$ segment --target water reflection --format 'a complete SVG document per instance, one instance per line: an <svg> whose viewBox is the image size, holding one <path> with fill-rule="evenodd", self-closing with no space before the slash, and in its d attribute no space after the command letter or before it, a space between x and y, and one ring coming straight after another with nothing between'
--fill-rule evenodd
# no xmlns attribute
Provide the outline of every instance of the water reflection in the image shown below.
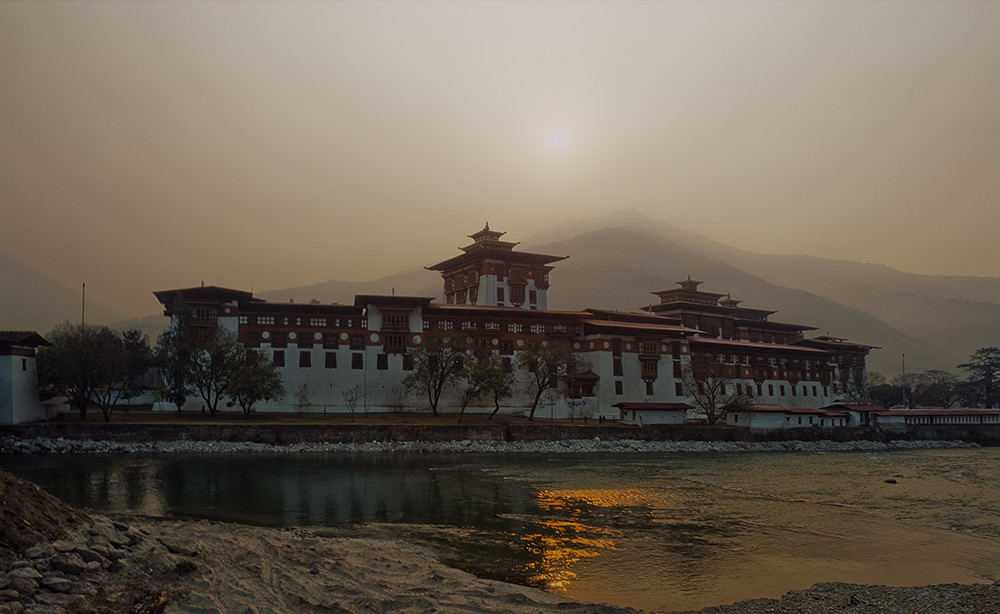
<svg viewBox="0 0 1000 614"><path fill-rule="evenodd" d="M92 509L192 516L270 526L307 525L329 527L330 534L402 539L432 547L445 562L488 577L537 586L575 598L655 610L689 609L761 596L773 596L822 581L915 584L1000 579L1000 449L798 456L794 454L537 456L439 455L99 455L0 458L0 463L72 504ZM898 474L897 484L887 485L883 478Z"/></svg>

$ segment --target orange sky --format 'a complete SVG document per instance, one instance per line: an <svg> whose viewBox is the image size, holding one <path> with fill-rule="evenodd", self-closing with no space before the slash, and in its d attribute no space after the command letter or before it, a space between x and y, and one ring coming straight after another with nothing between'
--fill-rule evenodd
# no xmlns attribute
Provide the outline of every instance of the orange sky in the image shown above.
<svg viewBox="0 0 1000 614"><path fill-rule="evenodd" d="M153 289L209 283L262 290L334 279L368 279L447 258L486 220L516 241L563 219L595 216L628 207L744 249L872 261L915 272L1000 276L1000 2L226 2L0 2L0 250L75 287L83 281L106 303L143 314L156 311Z"/></svg>

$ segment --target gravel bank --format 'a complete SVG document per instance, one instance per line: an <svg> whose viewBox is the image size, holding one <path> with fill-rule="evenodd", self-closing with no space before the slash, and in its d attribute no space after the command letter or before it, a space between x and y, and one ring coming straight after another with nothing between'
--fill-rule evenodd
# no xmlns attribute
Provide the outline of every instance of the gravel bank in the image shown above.
<svg viewBox="0 0 1000 614"><path fill-rule="evenodd" d="M301 443L281 445L247 442L190 441L186 440L131 443L124 442L35 438L21 439L9 436L0 440L0 453L7 454L130 453L292 453L315 452L350 453L363 452L419 452L524 454L555 453L685 452L698 453L746 452L817 452L901 450L978 447L978 444L956 441L923 441L897 440L886 442L859 440L844 442L827 441L731 442L622 440L606 441L597 438L580 440L505 442L468 440L444 442L400 441L374 441L363 443Z"/></svg>

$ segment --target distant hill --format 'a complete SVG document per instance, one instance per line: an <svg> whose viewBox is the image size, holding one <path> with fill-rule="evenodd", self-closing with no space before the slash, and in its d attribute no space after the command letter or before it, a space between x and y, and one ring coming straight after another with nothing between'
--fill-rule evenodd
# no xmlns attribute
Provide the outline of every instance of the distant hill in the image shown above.
<svg viewBox="0 0 1000 614"><path fill-rule="evenodd" d="M715 278L694 268L686 272L706 282L704 288L714 291L732 291L757 307L778 309L775 319L789 320L795 318L857 341L885 346L883 350L874 352L871 363L876 369L891 373L899 373L902 354L906 353L908 369L919 370L938 368L952 371L977 348L1000 344L1000 277L921 275L901 272L882 265L795 255L765 255L734 248L664 222L646 217L632 210L624 210L605 217L575 221L542 232L524 241L525 249L561 249L560 242L587 232L614 227L689 251L715 263L724 263L770 285L755 285L744 291L726 284L726 277ZM879 334L869 338L865 327L837 331L849 321L828 320L818 304L807 301L784 302L782 295L773 293L775 287L794 288L841 305L861 310L904 337L897 339ZM850 254L850 239L845 237L845 254ZM561 267L570 268L575 256ZM765 297L758 294L759 290L766 290Z"/></svg>
<svg viewBox="0 0 1000 614"><path fill-rule="evenodd" d="M414 268L376 280L360 282L346 281L330 281L304 286L255 293L256 297L277 302L286 302L290 300L297 302L308 302L313 299L326 303L353 304L356 294L428 296L439 298L442 293L441 279L438 273L421 268Z"/></svg>
<svg viewBox="0 0 1000 614"><path fill-rule="evenodd" d="M48 332L56 325L65 321L79 322L81 315L81 288L71 289L52 278L0 251L0 329L11 330L33 330L43 335ZM112 309L89 298L86 302L86 321L102 323L119 320L123 317Z"/></svg>

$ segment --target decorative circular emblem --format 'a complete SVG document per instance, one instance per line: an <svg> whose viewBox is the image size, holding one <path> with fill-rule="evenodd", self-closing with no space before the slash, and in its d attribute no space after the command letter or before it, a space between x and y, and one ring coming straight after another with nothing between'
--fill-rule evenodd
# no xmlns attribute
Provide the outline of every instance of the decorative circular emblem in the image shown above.
<svg viewBox="0 0 1000 614"><path fill-rule="evenodd" d="M492 345L496 346L499 345L499 339L495 338L493 338L492 341Z"/></svg>
<svg viewBox="0 0 1000 614"><path fill-rule="evenodd" d="M523 347L524 345L524 340L522 339L518 339L516 343L518 347Z"/></svg>
<svg viewBox="0 0 1000 614"><path fill-rule="evenodd" d="M578 342L574 342L573 346L575 350L576 349L580 349L580 343Z"/></svg>
<svg viewBox="0 0 1000 614"><path fill-rule="evenodd" d="M688 347L685 345L684 345L680 347L682 353L687 353L688 351Z"/></svg>
<svg viewBox="0 0 1000 614"><path fill-rule="evenodd" d="M610 343L607 341L606 340L603 344L603 346L606 350L607 349L610 347Z"/></svg>
<svg viewBox="0 0 1000 614"><path fill-rule="evenodd" d="M416 344L420 344L422 341L422 339L420 335L415 335L413 338L413 342Z"/></svg>
<svg viewBox="0 0 1000 614"><path fill-rule="evenodd" d="M269 339L270 337L270 333L267 331L263 331L262 334L262 338L265 339Z"/></svg>
<svg viewBox="0 0 1000 614"><path fill-rule="evenodd" d="M322 334L317 332L317 333L314 334L314 339L317 341L321 341L323 337Z"/></svg>
<svg viewBox="0 0 1000 614"><path fill-rule="evenodd" d="M372 343L377 343L379 340L379 336L377 333L373 333L370 335L370 339Z"/></svg>
<svg viewBox="0 0 1000 614"><path fill-rule="evenodd" d="M295 332L291 332L287 335L290 340L294 340L297 338L297 334Z"/></svg>
<svg viewBox="0 0 1000 614"><path fill-rule="evenodd" d="M473 338L470 336L466 338L466 342L467 344L471 344L473 342Z"/></svg>
<svg viewBox="0 0 1000 614"><path fill-rule="evenodd" d="M349 335L345 332L340 334L340 338L342 341L346 341L349 339Z"/></svg>
<svg viewBox="0 0 1000 614"><path fill-rule="evenodd" d="M224 311L226 314L230 314L231 313L231 309L230 307L226 307L224 310Z"/></svg>
<svg viewBox="0 0 1000 614"><path fill-rule="evenodd" d="M590 342L589 343L589 349L593 349L595 346L594 342L592 341Z"/></svg>
<svg viewBox="0 0 1000 614"><path fill-rule="evenodd" d="M632 348L631 342L626 344L626 349L629 350L633 349Z"/></svg>
<svg viewBox="0 0 1000 614"><path fill-rule="evenodd" d="M661 351L663 352L667 352L668 348L665 344L661 346Z"/></svg>

